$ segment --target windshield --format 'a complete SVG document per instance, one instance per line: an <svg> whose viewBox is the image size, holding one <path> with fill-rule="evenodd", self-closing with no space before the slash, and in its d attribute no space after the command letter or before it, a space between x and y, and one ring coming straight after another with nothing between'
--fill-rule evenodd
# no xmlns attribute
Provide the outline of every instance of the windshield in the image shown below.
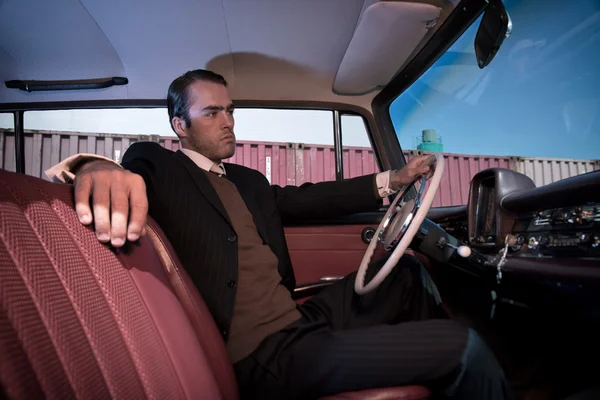
<svg viewBox="0 0 600 400"><path fill-rule="evenodd" d="M598 169L598 164L591 161L600 159L600 2L593 0L550 2L543 0L503 1L513 24L512 34L507 38L489 66L482 70L477 66L474 51L474 41L480 17L423 76L393 102L390 108L390 114L401 145L405 149L414 149L471 155L485 155L504 156L512 161L522 162L528 158L556 158L574 165L569 175L586 172L593 168ZM552 179L565 178L563 174Z"/></svg>

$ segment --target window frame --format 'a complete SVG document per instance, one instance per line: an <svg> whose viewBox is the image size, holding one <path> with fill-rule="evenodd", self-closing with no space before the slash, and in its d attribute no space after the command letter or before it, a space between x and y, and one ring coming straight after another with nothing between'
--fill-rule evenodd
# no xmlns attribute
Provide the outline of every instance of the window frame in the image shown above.
<svg viewBox="0 0 600 400"><path fill-rule="evenodd" d="M17 130L16 128L17 120L17 112L4 112L0 111L1 114L12 114L13 118L13 123L12 127L7 129L12 129L14 137L14 141L15 154L13 155L15 163L15 171L19 172L18 171L21 166L24 174L24 143L22 139L20 141L16 134ZM2 158L2 162L0 165L5 163L4 157L5 159L4 145L1 148L2 155L1 153L0 156ZM22 152L17 150L22 148Z"/></svg>

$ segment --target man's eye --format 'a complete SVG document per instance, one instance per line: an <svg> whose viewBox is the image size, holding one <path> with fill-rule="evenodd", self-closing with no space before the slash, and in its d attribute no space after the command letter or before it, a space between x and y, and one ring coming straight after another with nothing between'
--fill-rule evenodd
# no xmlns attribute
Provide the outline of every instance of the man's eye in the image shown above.
<svg viewBox="0 0 600 400"><path fill-rule="evenodd" d="M231 115L235 114L234 113L234 110L232 109L233 110L228 110L228 114Z"/></svg>
<svg viewBox="0 0 600 400"><path fill-rule="evenodd" d="M208 117L213 117L217 114L214 112L210 112L205 115Z"/></svg>

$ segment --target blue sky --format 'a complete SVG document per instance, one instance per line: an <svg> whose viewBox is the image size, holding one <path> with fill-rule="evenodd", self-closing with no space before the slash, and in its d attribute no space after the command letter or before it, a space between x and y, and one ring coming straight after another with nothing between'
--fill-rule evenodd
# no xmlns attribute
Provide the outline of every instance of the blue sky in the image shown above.
<svg viewBox="0 0 600 400"><path fill-rule="evenodd" d="M600 2L595 0L560 1L531 0L527 1L504 1L513 23L513 31L489 66L482 70L477 67L473 44L479 20L408 90L391 105L390 112L401 143L404 148L411 148L423 129L435 129L442 140L445 152L456 153L587 159L600 159Z"/></svg>

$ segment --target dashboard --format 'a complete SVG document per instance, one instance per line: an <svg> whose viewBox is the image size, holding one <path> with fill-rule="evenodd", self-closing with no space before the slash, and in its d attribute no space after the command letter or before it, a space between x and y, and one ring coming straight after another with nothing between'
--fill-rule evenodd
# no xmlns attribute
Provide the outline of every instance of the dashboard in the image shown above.
<svg viewBox="0 0 600 400"><path fill-rule="evenodd" d="M600 259L600 203L590 203L590 204L571 207L550 209L533 212L518 214L515 220L513 231L515 243L510 247L516 254L526 257L591 257Z"/></svg>
<svg viewBox="0 0 600 400"><path fill-rule="evenodd" d="M600 218L600 171L579 175L539 187L528 177L515 171L499 168L492 168L480 172L472 179L467 210L467 233L465 241L479 257L479 263L489 263L492 258L506 249L504 268L508 271L532 274L547 274L560 278L594 278L600 282Z"/></svg>
<svg viewBox="0 0 600 400"><path fill-rule="evenodd" d="M468 204L463 206L432 208L421 228L413 248L425 254L439 266L436 273L445 277L440 282L453 282L451 288L473 287L469 282L477 282L478 287L491 289L500 301L518 307L555 311L561 309L580 315L592 315L600 321L600 312L597 306L600 301L600 206L600 171L583 174L538 187L527 176L508 169L493 168L478 172L471 181ZM458 248L467 245L470 249L468 256L460 256ZM457 270L466 273L471 279L462 274L453 275Z"/></svg>

